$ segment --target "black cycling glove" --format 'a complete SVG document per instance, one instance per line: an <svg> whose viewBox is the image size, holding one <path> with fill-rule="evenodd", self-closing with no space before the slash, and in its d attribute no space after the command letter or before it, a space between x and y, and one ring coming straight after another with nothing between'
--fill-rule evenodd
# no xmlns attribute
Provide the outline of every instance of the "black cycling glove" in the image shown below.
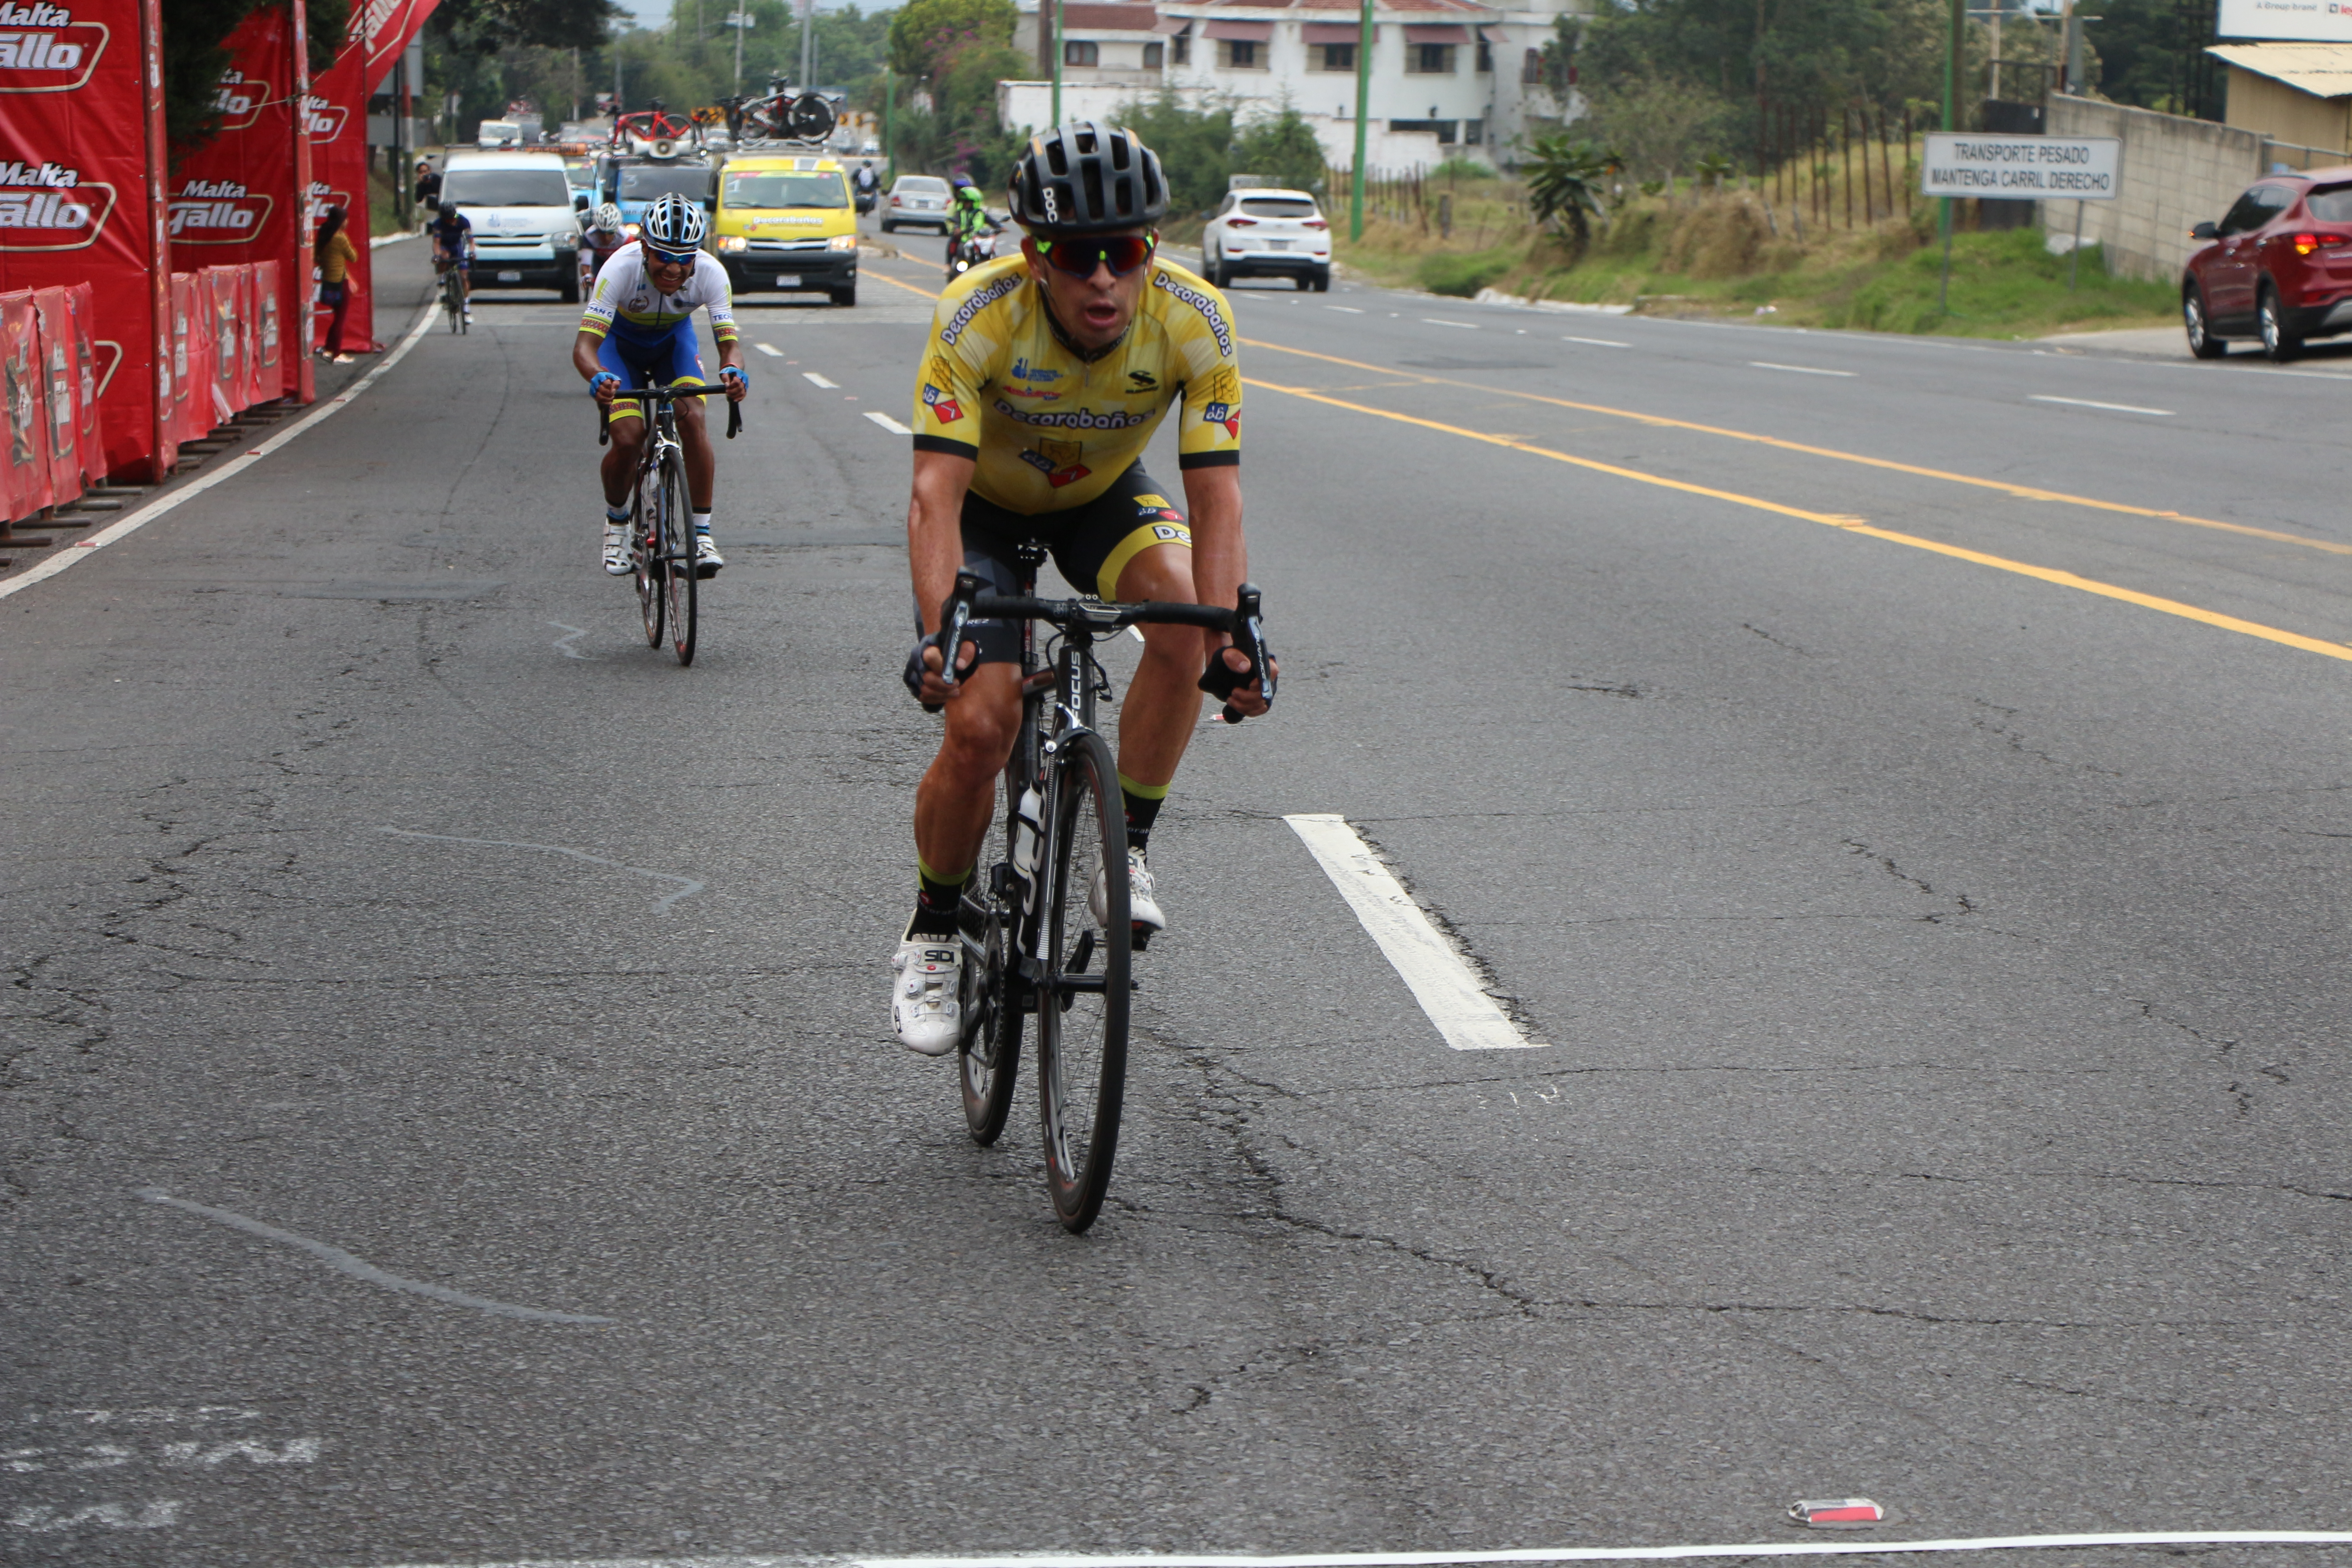
<svg viewBox="0 0 2352 1568"><path fill-rule="evenodd" d="M940 648L942 633L933 633L919 638L911 649L902 672L902 679L910 692L927 712L938 713L943 706L922 701L922 681L925 671L923 655L926 650ZM974 655L959 674L959 679L968 678L979 662L976 647ZM966 646L972 646L971 638L966 637Z"/></svg>
<svg viewBox="0 0 2352 1568"><path fill-rule="evenodd" d="M1234 645L1210 654L1206 668L1197 683L1200 689L1222 700L1228 700L1236 689L1251 683L1257 676L1256 665L1246 651ZM1226 651L1241 652L1247 665L1244 670L1234 671L1223 657Z"/></svg>

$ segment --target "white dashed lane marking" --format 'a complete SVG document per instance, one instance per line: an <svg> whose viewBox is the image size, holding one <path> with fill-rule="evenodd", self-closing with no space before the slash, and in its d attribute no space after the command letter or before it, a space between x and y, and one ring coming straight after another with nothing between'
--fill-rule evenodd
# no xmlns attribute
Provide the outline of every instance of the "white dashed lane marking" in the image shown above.
<svg viewBox="0 0 2352 1568"><path fill-rule="evenodd" d="M1285 816L1406 984L1447 1045L1457 1050L1542 1048L1547 1043L1529 1041L1485 989L1457 948L1431 921L1379 858L1342 816L1329 814L1297 814Z"/></svg>
<svg viewBox="0 0 2352 1568"><path fill-rule="evenodd" d="M825 389L838 389L838 384L820 374L813 372L803 372L803 378L818 387Z"/></svg>
<svg viewBox="0 0 2352 1568"><path fill-rule="evenodd" d="M1433 324L1462 330L1481 330L1476 324L1433 318L1420 318L1426 324Z"/></svg>
<svg viewBox="0 0 2352 1568"><path fill-rule="evenodd" d="M1561 341L1592 346L1603 346L1614 348L1629 348L1633 345L1627 342L1610 340L1600 340L1573 336L1564 336Z"/></svg>
<svg viewBox="0 0 2352 1568"><path fill-rule="evenodd" d="M760 352L772 357L782 357L782 351L764 342L756 342L753 346Z"/></svg>
<svg viewBox="0 0 2352 1568"><path fill-rule="evenodd" d="M2174 411L2045 395L2029 395L2028 400L2037 402L2153 416L2173 416Z"/></svg>
<svg viewBox="0 0 2352 1568"><path fill-rule="evenodd" d="M866 411L864 416L894 435L909 436L913 433L910 428L886 414L877 411Z"/></svg>
<svg viewBox="0 0 2352 1568"><path fill-rule="evenodd" d="M1781 372L1844 378L1854 378L1858 373L1815 367L1798 366L1769 362L1748 362L1752 367Z"/></svg>

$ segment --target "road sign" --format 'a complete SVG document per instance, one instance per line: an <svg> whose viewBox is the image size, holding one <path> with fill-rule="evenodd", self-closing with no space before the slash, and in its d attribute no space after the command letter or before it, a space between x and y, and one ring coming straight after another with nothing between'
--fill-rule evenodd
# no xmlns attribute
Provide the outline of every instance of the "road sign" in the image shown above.
<svg viewBox="0 0 2352 1568"><path fill-rule="evenodd" d="M1922 193L1928 197L2113 200L2119 195L2120 142L2117 138L1937 132L1927 136Z"/></svg>
<svg viewBox="0 0 2352 1568"><path fill-rule="evenodd" d="M2220 0L2216 35L2221 37L2352 44L2352 8L2332 0Z"/></svg>

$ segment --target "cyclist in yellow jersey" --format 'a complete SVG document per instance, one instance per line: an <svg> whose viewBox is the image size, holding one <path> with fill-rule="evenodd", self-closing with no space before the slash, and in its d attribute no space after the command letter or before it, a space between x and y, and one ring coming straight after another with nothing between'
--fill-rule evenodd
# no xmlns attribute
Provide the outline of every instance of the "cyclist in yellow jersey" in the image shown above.
<svg viewBox="0 0 2352 1568"><path fill-rule="evenodd" d="M915 824L920 894L893 964L893 1025L901 1043L927 1056L951 1053L959 1035L957 910L986 832L1020 720L1018 627L1003 622L971 622L961 648L939 647L940 612L960 569L976 573L998 594L1014 592L1017 543L1039 539L1071 584L1106 599L1232 604L1247 574L1239 471L1242 395L1234 326L1223 296L1195 274L1157 258L1153 225L1167 208L1166 186L1157 156L1126 129L1082 121L1034 137L1013 174L1009 206L1027 234L1018 253L969 271L941 295L914 393L914 469L908 532L919 638L907 663L906 684L927 707L945 707L946 736L918 792ZM1166 926L1146 857L1149 834L1197 721L1203 689L1253 717L1267 710L1256 673L1226 636L1175 626L1145 626L1145 650L1119 712L1118 766L1127 817L1133 920L1148 931ZM1179 403L1179 469L1190 521L1139 462L1149 438Z"/></svg>

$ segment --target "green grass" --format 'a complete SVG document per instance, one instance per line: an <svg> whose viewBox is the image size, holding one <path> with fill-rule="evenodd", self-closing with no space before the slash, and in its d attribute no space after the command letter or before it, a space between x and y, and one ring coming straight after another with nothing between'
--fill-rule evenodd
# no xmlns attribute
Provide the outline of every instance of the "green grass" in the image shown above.
<svg viewBox="0 0 2352 1568"><path fill-rule="evenodd" d="M1637 198L1621 205L1572 265L1563 242L1529 230L1512 208L1517 190L1502 180L1464 181L1453 185L1455 233L1448 240L1412 221L1369 221L1362 243L1339 242L1339 259L1374 282L1467 297L1488 286L1517 295L1591 303L1625 303L1650 313L1735 316L1782 324L1901 332L2021 338L2068 331L2170 324L2178 316L2171 286L2111 277L2095 247L2084 254L2076 287L2067 287L2067 258L2049 254L2039 229L1958 234L1954 240L1948 313L1937 307L1941 249L1932 237L1932 208L1864 230L1810 230L1804 242L1776 233L1755 204L1734 195L1695 202Z"/></svg>

